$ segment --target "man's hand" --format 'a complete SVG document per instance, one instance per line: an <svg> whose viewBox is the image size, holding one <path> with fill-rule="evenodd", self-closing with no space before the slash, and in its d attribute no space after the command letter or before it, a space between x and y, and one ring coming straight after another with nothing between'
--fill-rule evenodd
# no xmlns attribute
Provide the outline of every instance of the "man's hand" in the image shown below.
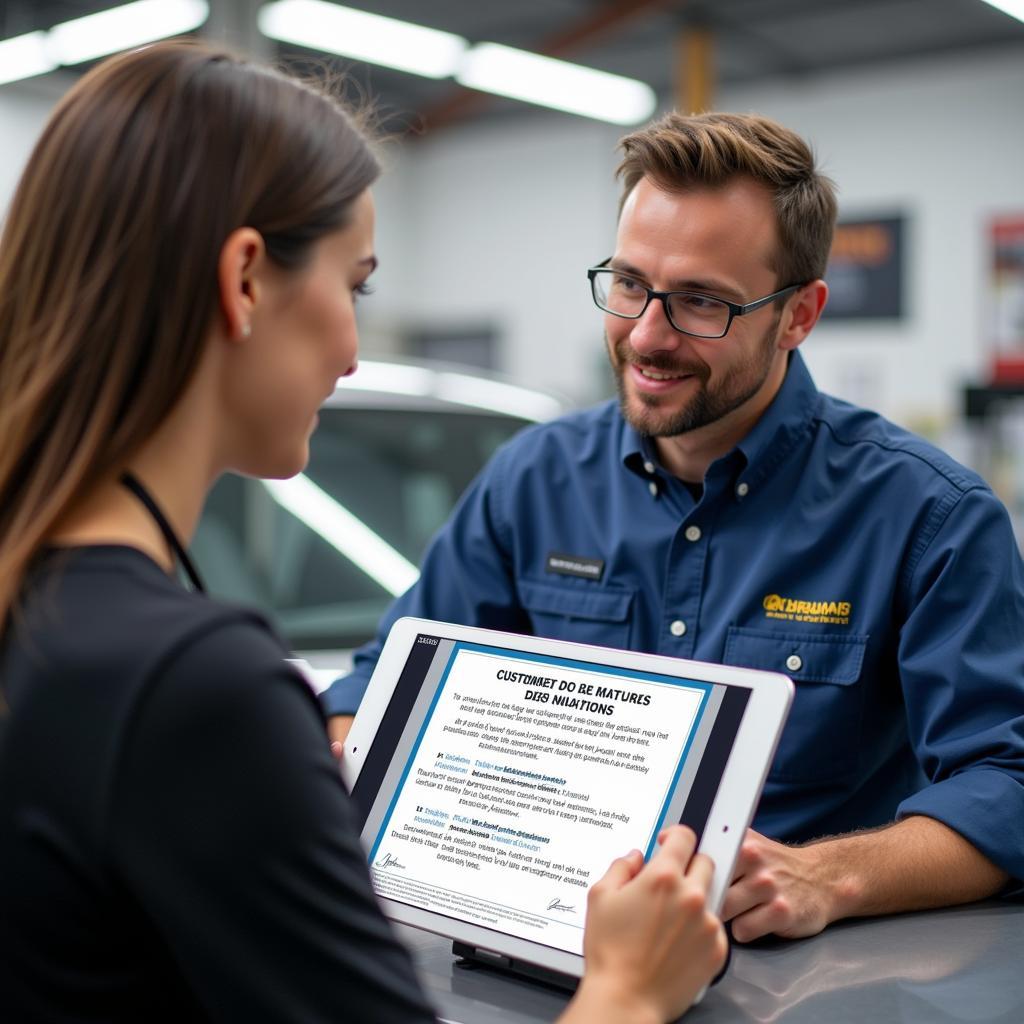
<svg viewBox="0 0 1024 1024"><path fill-rule="evenodd" d="M722 910L722 920L732 921L733 938L743 943L771 933L786 938L810 937L840 918L905 912L959 904L991 896L1006 884L1009 876L954 830L927 816L912 816L885 827L816 841L803 846L785 846L748 829Z"/></svg>
<svg viewBox="0 0 1024 1024"><path fill-rule="evenodd" d="M328 734L330 741L331 750L335 757L340 760L343 753L343 745L352 726L355 716L343 715L336 715L328 718L327 723Z"/></svg>
<svg viewBox="0 0 1024 1024"><path fill-rule="evenodd" d="M837 887L828 868L828 843L799 847L786 846L768 839L753 830L748 830L739 854L733 880L722 907L722 920L732 921L732 935L738 942L748 942L770 933L787 938L799 938L817 934L838 917Z"/></svg>

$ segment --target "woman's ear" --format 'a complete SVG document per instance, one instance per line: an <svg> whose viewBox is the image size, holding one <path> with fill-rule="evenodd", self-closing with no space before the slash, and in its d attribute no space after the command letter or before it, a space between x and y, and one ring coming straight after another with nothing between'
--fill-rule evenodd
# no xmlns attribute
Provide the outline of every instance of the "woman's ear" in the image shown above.
<svg viewBox="0 0 1024 1024"><path fill-rule="evenodd" d="M795 294L787 305L784 315L782 329L778 337L778 348L787 351L795 349L803 342L817 322L828 298L828 286L824 280L818 279L806 284Z"/></svg>
<svg viewBox="0 0 1024 1024"><path fill-rule="evenodd" d="M241 227L232 232L222 246L218 262L218 277L220 308L227 337L234 341L246 338L251 334L254 312L262 296L262 276L268 263L265 243L261 234L253 228Z"/></svg>

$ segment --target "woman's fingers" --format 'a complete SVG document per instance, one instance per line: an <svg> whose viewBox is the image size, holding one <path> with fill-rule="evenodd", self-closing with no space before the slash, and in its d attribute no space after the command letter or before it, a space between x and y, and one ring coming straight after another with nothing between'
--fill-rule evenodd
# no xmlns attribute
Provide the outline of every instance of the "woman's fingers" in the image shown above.
<svg viewBox="0 0 1024 1024"><path fill-rule="evenodd" d="M592 887L591 892L595 890L603 891L608 890L614 891L619 889L635 877L643 866L643 856L639 850L634 849L622 857L615 859L602 878Z"/></svg>

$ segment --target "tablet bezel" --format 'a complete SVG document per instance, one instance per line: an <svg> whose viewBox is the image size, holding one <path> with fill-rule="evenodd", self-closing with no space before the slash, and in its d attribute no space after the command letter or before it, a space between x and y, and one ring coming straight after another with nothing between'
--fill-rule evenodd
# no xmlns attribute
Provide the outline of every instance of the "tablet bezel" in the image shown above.
<svg viewBox="0 0 1024 1024"><path fill-rule="evenodd" d="M438 621L406 617L394 622L344 746L341 768L343 779L351 792L373 742L418 635L423 634L537 655L563 658L717 684L742 686L751 692L698 848L715 862L715 875L707 903L716 913L720 908L745 832L749 826L794 695L793 682L784 674L701 662L472 627ZM542 965L546 968L579 977L583 974L583 957L530 940L378 897L388 918L505 956Z"/></svg>

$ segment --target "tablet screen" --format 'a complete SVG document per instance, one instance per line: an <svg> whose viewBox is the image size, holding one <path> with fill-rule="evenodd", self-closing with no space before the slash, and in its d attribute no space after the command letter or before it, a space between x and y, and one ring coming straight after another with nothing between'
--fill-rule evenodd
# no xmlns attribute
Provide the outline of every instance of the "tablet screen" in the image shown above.
<svg viewBox="0 0 1024 1024"><path fill-rule="evenodd" d="M581 955L587 891L615 858L638 846L649 857L661 826L681 820L701 835L751 691L745 688L418 634L352 793L365 818L363 831L377 894L390 900Z"/></svg>

